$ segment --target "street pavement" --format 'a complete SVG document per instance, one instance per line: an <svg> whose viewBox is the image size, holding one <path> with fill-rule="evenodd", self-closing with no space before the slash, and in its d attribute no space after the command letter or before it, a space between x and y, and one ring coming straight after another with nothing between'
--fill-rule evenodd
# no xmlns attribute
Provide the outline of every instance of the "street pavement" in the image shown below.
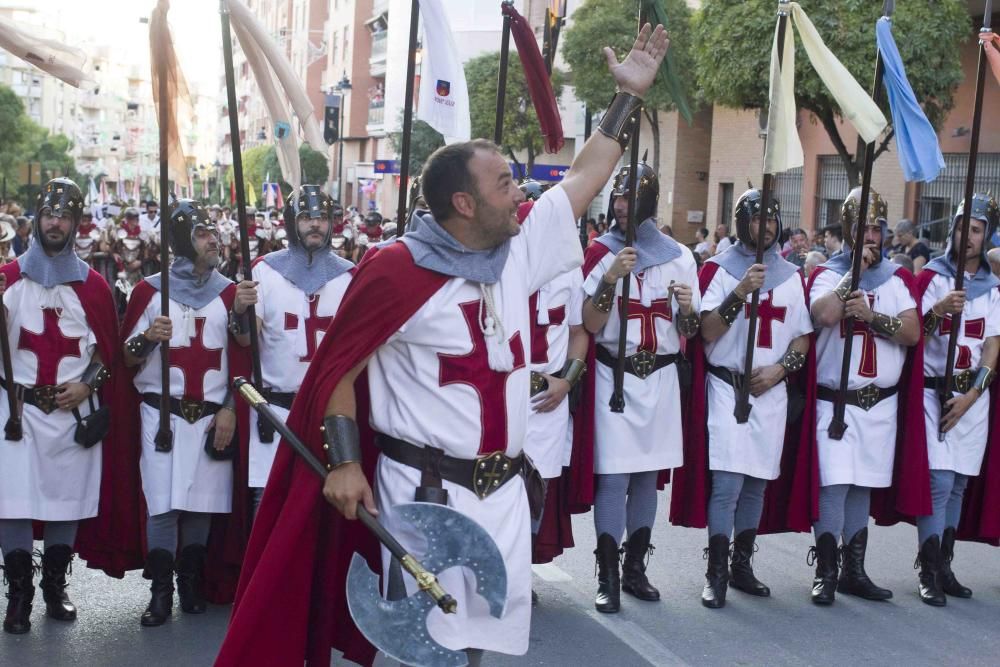
<svg viewBox="0 0 1000 667"><path fill-rule="evenodd" d="M574 528L578 546L548 566L536 568L535 587L542 600L534 612L529 653L521 657L488 655L483 664L490 666L515 666L776 665L1000 665L1000 551L984 545L960 543L954 567L961 581L975 591L972 600L949 599L945 609L923 605L916 596L915 529L909 525L871 529L868 571L876 582L894 590L894 600L881 604L840 595L832 608L817 608L808 601L812 570L804 561L812 539L807 535L764 536L754 563L757 575L772 588L772 598L758 599L730 589L726 609L709 611L700 605L699 597L704 578L704 531L668 527L666 520L668 495L662 494L658 522L652 538L657 547L649 563L649 578L661 589L662 602L644 603L624 595L622 612L612 616L596 613L592 603L595 589L591 515L576 516ZM213 605L204 616L183 615L176 605L174 618L161 628L141 628L138 619L148 600L148 583L135 571L119 582L77 564L69 589L80 613L75 624L46 619L40 593L36 597L32 632L19 637L0 632L0 666L158 667L210 665L223 638L230 607ZM393 663L381 658L375 664L386 667Z"/></svg>

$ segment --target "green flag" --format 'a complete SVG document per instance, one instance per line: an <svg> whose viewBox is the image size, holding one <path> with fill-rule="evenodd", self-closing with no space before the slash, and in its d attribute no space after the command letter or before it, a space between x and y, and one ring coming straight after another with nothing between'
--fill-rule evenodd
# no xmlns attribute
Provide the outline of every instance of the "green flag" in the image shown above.
<svg viewBox="0 0 1000 667"><path fill-rule="evenodd" d="M672 56L669 50L657 74L658 83L666 88L676 108L689 125L692 123L692 113L684 94L675 70ZM669 29L668 18L661 0L642 0L642 8L648 22L652 25L662 24L665 29Z"/></svg>

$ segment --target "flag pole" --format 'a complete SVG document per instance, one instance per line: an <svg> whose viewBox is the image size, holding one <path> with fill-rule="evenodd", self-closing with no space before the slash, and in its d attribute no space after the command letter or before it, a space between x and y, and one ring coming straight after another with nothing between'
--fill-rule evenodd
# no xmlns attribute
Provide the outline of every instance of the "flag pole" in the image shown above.
<svg viewBox="0 0 1000 667"><path fill-rule="evenodd" d="M968 244L969 231L980 137L984 91L985 74L987 61L984 42L980 41L979 45L976 89L972 127L970 141L970 149L964 195L964 203L961 221L960 241L955 250L956 269L954 290L959 291L964 289L965 268L959 265L960 259ZM955 359L962 314L953 314L949 335L943 387L938 390L942 406L938 437L938 441L943 441L945 436L942 427L946 413L944 406L946 401L952 397L951 387L953 380ZM981 33L991 31L992 0L987 0Z"/></svg>
<svg viewBox="0 0 1000 667"><path fill-rule="evenodd" d="M509 48L511 25L511 17L509 13L502 12L503 19L496 101L495 122L493 140L497 147L501 145L503 137L503 123L505 104L509 56ZM513 0L503 0L504 5L513 6Z"/></svg>
<svg viewBox="0 0 1000 667"><path fill-rule="evenodd" d="M241 261L244 280L252 280L248 226L246 220L246 198L241 151L233 59L229 9L226 0L220 0L220 11L227 98L237 213L240 236ZM260 387L264 388L259 348L259 340L255 305L248 305L247 316L250 322L249 333L254 383ZM261 439L265 442L270 442L270 429L261 429Z"/></svg>
<svg viewBox="0 0 1000 667"><path fill-rule="evenodd" d="M752 294L748 318L747 340L743 368L743 380L736 389L736 400L734 410L736 422L742 424L748 421L752 406L749 402L750 392L749 378L752 371L757 331L760 290L756 289ZM764 240L769 216L770 200L773 187L773 175L765 172L762 179L760 212L755 245L756 250L755 263L760 265L763 261L764 249ZM789 10L788 6L789 0L779 0L777 35L778 72L780 76Z"/></svg>
<svg viewBox="0 0 1000 667"><path fill-rule="evenodd" d="M407 222L406 215L412 128L416 48L419 23L419 0L411 0L410 23L407 58L406 83L404 98L400 174L400 180L397 205L397 237L401 236L406 230Z"/></svg>
<svg viewBox="0 0 1000 667"><path fill-rule="evenodd" d="M613 373L613 392L609 402L610 410L615 413L623 413L625 409L624 380L627 337L628 315L630 299L631 273L627 273L622 279L621 299L619 303L619 332L617 358ZM633 125L633 134L630 145L629 179L627 227L625 235L625 247L634 247L636 226L642 221L637 221L637 205L639 184L638 173L640 131L642 116L642 107L636 111ZM639 4L638 23L640 33L645 22L641 0Z"/></svg>
<svg viewBox="0 0 1000 667"><path fill-rule="evenodd" d="M875 139L865 147L865 161L863 167L861 196L858 210L857 227L853 233L851 294L859 288L861 276L864 269L862 261L866 223L870 206L871 183L875 150ZM833 414L828 430L829 437L834 440L841 440L847 428L845 417L846 407L846 395L850 372L854 336L850 334L854 326L854 317L845 319L844 330L849 333L844 336L844 346L839 384L833 407ZM884 72L884 63L881 50L877 50L875 75L872 92L872 99L878 104L882 96ZM894 0L884 0L883 17L891 17L895 4ZM846 232L851 235L851 229Z"/></svg>

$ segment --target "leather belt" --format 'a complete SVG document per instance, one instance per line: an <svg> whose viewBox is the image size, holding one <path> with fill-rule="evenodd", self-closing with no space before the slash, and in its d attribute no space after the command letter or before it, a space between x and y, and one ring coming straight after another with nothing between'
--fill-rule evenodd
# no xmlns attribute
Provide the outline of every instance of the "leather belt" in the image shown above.
<svg viewBox="0 0 1000 667"><path fill-rule="evenodd" d="M681 357L678 353L663 355L657 355L644 349L627 357L624 368L625 372L644 380L655 372L676 362ZM617 364L617 359L603 345L596 345L596 360L613 369Z"/></svg>
<svg viewBox="0 0 1000 667"><path fill-rule="evenodd" d="M461 459L444 454L439 449L428 447L421 447L384 434L379 434L377 438L380 451L394 461L421 471L425 470L425 460L432 458L434 470L440 478L462 486L484 499L520 474L524 463L524 454L512 458L507 456L502 452L496 452L473 459Z"/></svg>
<svg viewBox="0 0 1000 667"><path fill-rule="evenodd" d="M56 394L58 387L55 385L41 385L30 387L15 384L16 389L18 396L23 402L34 406L47 415L52 413L57 409L56 400ZM7 390L7 384L5 380L0 377L0 386Z"/></svg>
<svg viewBox="0 0 1000 667"><path fill-rule="evenodd" d="M970 370L966 370L952 375L952 382L951 391L963 394L968 392L972 388L976 375L974 371ZM924 376L924 388L939 391L944 387L945 377L932 377Z"/></svg>
<svg viewBox="0 0 1000 667"><path fill-rule="evenodd" d="M269 390L265 390L264 395L268 402L274 405L290 410L295 398L296 394L291 392L278 392Z"/></svg>
<svg viewBox="0 0 1000 667"><path fill-rule="evenodd" d="M744 374L735 372L725 368L711 365L707 365L710 374L718 378L734 388L742 387L745 378Z"/></svg>
<svg viewBox="0 0 1000 667"><path fill-rule="evenodd" d="M190 424L196 423L199 419L216 414L222 408L220 404L208 401L199 401L169 397L170 413L182 418ZM157 393L143 393L142 398L144 403L156 409L160 408L161 395Z"/></svg>
<svg viewBox="0 0 1000 667"><path fill-rule="evenodd" d="M899 387L882 388L870 384L855 390L845 390L845 404L859 407L867 411L883 400L897 394ZM818 399L834 403L838 390L818 384Z"/></svg>

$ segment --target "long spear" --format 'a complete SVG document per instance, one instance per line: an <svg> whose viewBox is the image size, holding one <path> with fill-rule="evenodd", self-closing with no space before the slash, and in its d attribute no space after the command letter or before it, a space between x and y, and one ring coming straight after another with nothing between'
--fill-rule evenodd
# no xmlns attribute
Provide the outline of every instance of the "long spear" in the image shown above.
<svg viewBox="0 0 1000 667"><path fill-rule="evenodd" d="M0 293L0 351L3 357L3 368L7 385L6 390L9 412L9 417L5 425L5 439L9 441L20 441L23 436L23 429L21 416L18 407L18 389L15 383L12 364L6 314L6 307L3 302L3 297Z"/></svg>
<svg viewBox="0 0 1000 667"><path fill-rule="evenodd" d="M854 231L852 265L851 294L859 288L863 266L862 262L865 231L870 201L871 182L875 150L875 140L866 145L862 179L862 187L857 219L857 227ZM846 394L852 358L854 317L845 320L844 329L847 333L844 337L844 347L840 379L833 406L833 414L828 430L828 436L835 440L841 440L847 428L845 417L846 405ZM877 50L875 75L872 92L872 99L879 104L883 91L884 63L881 50ZM883 16L891 17L895 4L894 0L885 0L883 8Z"/></svg>
<svg viewBox="0 0 1000 667"><path fill-rule="evenodd" d="M968 240L981 127L985 73L987 62L984 42L980 41L979 45L976 89L967 176L965 184L964 201L961 223L960 241L955 250L956 255L955 290L959 291L964 289L964 267L960 265L963 259ZM944 404L950 398L954 364L959 331L961 327L961 313L953 314L950 328L943 386L938 389L942 406L941 415L941 425L945 416ZM991 32L992 0L987 0L981 33ZM939 426L938 440L943 441L945 436L941 426Z"/></svg>
<svg viewBox="0 0 1000 667"><path fill-rule="evenodd" d="M501 145L503 134L503 124L509 57L509 47L511 27L511 15L503 12L503 19L500 55L496 101L495 120L493 140L496 145ZM513 5L513 0L504 0L504 4Z"/></svg>
<svg viewBox="0 0 1000 667"><path fill-rule="evenodd" d="M227 96L234 178L240 240L242 271L244 280L252 280L252 274L250 257L249 232L246 217L246 201L240 141L240 134L238 117L229 10L227 0L220 0L220 11ZM254 381L257 386L263 387L256 313L254 305L247 307L247 316L250 322L249 332ZM270 429L260 429L264 433L261 440L271 442Z"/></svg>
<svg viewBox="0 0 1000 667"><path fill-rule="evenodd" d="M628 317L630 298L631 274L627 273L622 279L622 289L619 310L619 332L617 358L613 376L614 383L612 396L609 401L610 410L615 413L623 413L625 408L624 387ZM625 247L633 247L635 240L635 230L640 221L637 221L637 203L639 184L638 170L640 131L642 115L641 107L635 114L630 148L628 209ZM644 26L644 14L640 1L639 8L639 31Z"/></svg>
<svg viewBox="0 0 1000 667"><path fill-rule="evenodd" d="M743 380L736 389L736 400L734 408L734 416L737 422L741 424L748 421L752 406L749 401L750 395L750 385L749 380L753 367L753 362L756 343L760 290L756 289L752 294L748 319L747 339L743 370ZM755 264L762 264L764 255L764 241L769 215L771 191L773 187L773 175L765 172L762 179L760 212L755 246L756 250ZM777 39L778 74L780 73L782 63L788 17L788 0L780 0L778 12Z"/></svg>
<svg viewBox="0 0 1000 667"><path fill-rule="evenodd" d="M170 312L169 291L169 224L168 163L169 159L168 132L169 111L168 104L173 100L168 100L168 62L164 53L155 62L158 87L159 168L160 222L160 311L163 316L168 317ZM158 429L154 440L155 450L166 452L172 450L173 436L170 426L170 367L169 353L170 347L168 342L160 346L161 386ZM159 35L167 35L167 28L164 24ZM167 15L164 11L162 18L165 24Z"/></svg>
<svg viewBox="0 0 1000 667"><path fill-rule="evenodd" d="M406 80L403 110L402 139L400 173L400 179L397 208L397 237L401 237L405 232L408 221L406 216L407 208L407 189L409 177L409 168L411 137L412 131L415 66L415 60L419 18L419 0L411 0L409 41L408 42Z"/></svg>

